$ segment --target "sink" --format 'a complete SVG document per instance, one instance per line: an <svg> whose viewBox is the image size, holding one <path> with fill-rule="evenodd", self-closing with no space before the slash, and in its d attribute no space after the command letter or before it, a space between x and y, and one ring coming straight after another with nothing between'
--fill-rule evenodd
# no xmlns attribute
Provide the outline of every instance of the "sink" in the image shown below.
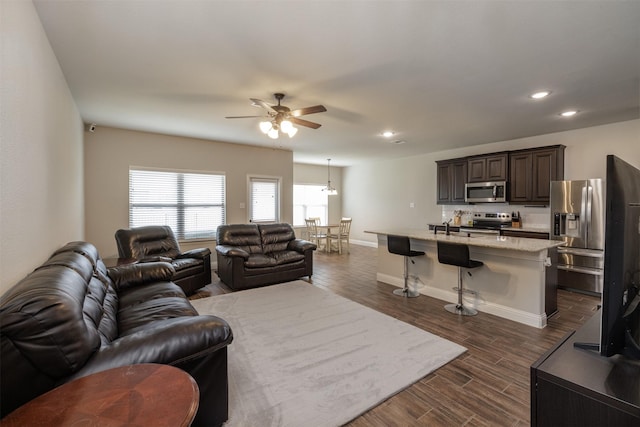
<svg viewBox="0 0 640 427"><path fill-rule="evenodd" d="M469 233L465 232L450 232L450 234L451 236L460 237L477 237L477 235L475 236L473 234L469 235ZM443 233L441 234L446 234L444 233Z"/></svg>

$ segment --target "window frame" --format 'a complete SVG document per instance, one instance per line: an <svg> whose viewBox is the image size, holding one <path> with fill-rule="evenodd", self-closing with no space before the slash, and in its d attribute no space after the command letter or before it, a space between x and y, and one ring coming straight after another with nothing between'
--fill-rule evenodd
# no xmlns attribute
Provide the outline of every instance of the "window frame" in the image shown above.
<svg viewBox="0 0 640 427"><path fill-rule="evenodd" d="M281 197L282 189L282 177L265 175L247 175L247 203L248 207L247 212L247 222L260 224L263 223L277 223L281 221L281 214L282 210L281 205L282 195ZM253 191L253 182L271 183L275 184L275 200L274 205L275 211L274 220L254 220Z"/></svg>
<svg viewBox="0 0 640 427"><path fill-rule="evenodd" d="M320 216L321 224L328 224L329 210L329 197L324 190L326 187L326 185L314 183L306 184L297 183L293 185L293 217L294 227L302 227L306 226L304 219L318 215L310 215L307 210L309 205L301 204L296 204L296 186L305 187L318 187L326 199L326 204L320 205L311 205L314 206L320 206L324 207L324 217ZM296 213L296 206L303 206L303 221L300 225L295 222Z"/></svg>
<svg viewBox="0 0 640 427"><path fill-rule="evenodd" d="M134 224L132 212L135 207L158 207L162 208L175 209L176 224L175 227L170 223L158 223L158 225L169 225L172 229L178 241L186 242L209 241L215 241L217 237L217 224L212 224L211 231L203 235L197 235L200 231L195 231L197 237L188 237L189 231L187 230L188 224L186 220L188 216L187 209L197 207L217 207L221 209L221 224L226 224L227 214L227 178L225 172L217 171L190 170L178 169L158 168L130 165L128 173L128 217L129 227L141 226ZM176 175L176 186L175 191L178 198L175 202L169 203L132 203L132 173L137 171L144 172L154 172L172 174ZM221 203L191 203L185 202L185 194L186 196L184 177L186 175L199 175L216 176L222 180L220 188L223 194L215 196L217 198L221 196Z"/></svg>

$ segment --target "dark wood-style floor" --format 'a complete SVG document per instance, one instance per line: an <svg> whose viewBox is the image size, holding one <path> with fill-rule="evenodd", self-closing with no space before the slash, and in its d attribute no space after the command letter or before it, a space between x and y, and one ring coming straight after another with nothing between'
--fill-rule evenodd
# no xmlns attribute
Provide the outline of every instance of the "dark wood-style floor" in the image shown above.
<svg viewBox="0 0 640 427"><path fill-rule="evenodd" d="M524 426L530 424L529 366L566 333L579 327L595 313L599 298L559 290L558 301L559 312L549 320L546 328L538 329L483 313L473 317L461 317L445 312L443 301L424 296L408 299L392 295L393 286L376 281L377 249L352 244L350 254L315 252L313 284L464 346L468 349L466 353L349 423L350 427L371 426ZM213 282L191 298L198 298L230 292L228 288L215 277Z"/></svg>

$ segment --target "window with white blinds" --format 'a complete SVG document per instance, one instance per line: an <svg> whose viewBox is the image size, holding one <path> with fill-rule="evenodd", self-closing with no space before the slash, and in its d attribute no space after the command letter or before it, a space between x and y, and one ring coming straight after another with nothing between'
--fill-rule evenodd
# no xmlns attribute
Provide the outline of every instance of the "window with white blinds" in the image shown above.
<svg viewBox="0 0 640 427"><path fill-rule="evenodd" d="M130 169L129 176L129 227L135 227L151 225L167 225L171 227L179 240L200 239L214 239L218 225L225 224L225 174L183 172L139 169Z"/></svg>
<svg viewBox="0 0 640 427"><path fill-rule="evenodd" d="M293 187L293 218L295 226L304 226L306 218L320 218L321 224L327 224L328 212L328 197L325 185L311 185L295 184Z"/></svg>
<svg viewBox="0 0 640 427"><path fill-rule="evenodd" d="M250 222L279 222L279 179L275 178L250 177L249 180L250 189L249 193L250 197L250 207L249 218Z"/></svg>

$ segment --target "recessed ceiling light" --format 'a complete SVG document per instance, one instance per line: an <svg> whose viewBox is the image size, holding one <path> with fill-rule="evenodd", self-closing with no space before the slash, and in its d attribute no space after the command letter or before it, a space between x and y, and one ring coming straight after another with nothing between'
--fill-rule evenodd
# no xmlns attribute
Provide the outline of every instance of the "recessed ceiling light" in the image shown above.
<svg viewBox="0 0 640 427"><path fill-rule="evenodd" d="M569 117L573 116L579 112L576 110L569 110L561 113L559 114L563 117Z"/></svg>
<svg viewBox="0 0 640 427"><path fill-rule="evenodd" d="M547 97L552 92L548 91L538 91L540 92L536 92L530 95L530 98L535 99L541 99Z"/></svg>
<svg viewBox="0 0 640 427"><path fill-rule="evenodd" d="M382 136L388 138L392 137L395 133L395 132L388 130L383 132L382 131Z"/></svg>

